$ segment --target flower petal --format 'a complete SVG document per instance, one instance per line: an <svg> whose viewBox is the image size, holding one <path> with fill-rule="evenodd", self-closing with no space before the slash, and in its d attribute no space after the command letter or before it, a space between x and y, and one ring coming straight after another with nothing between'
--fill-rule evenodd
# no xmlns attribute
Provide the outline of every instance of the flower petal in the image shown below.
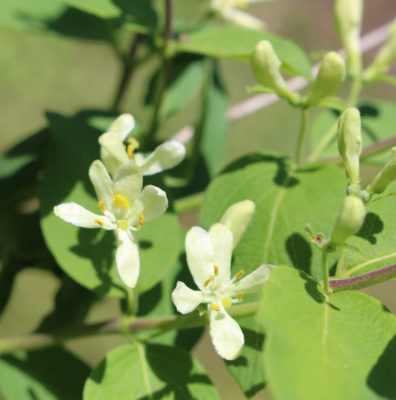
<svg viewBox="0 0 396 400"><path fill-rule="evenodd" d="M257 18L245 12L235 9L230 8L221 12L223 18L229 21L245 27L251 29L264 30L265 26L264 22Z"/></svg>
<svg viewBox="0 0 396 400"><path fill-rule="evenodd" d="M111 125L108 130L108 132L113 132L118 134L122 141L124 140L133 129L135 126L135 121L132 115L127 113L123 114L121 114Z"/></svg>
<svg viewBox="0 0 396 400"><path fill-rule="evenodd" d="M239 292L248 293L261 292L263 289L265 284L269 279L271 272L276 266L268 264L263 264L254 271L239 281L231 285L227 290L227 295L231 297L238 296Z"/></svg>
<svg viewBox="0 0 396 400"><path fill-rule="evenodd" d="M117 133L113 132L108 132L103 134L99 138L99 142L101 146L101 158L103 162L111 173L113 176L119 167L125 163L129 162L129 159L124 147L121 137Z"/></svg>
<svg viewBox="0 0 396 400"><path fill-rule="evenodd" d="M185 245L187 258L187 262L195 283L202 291L205 287L204 283L206 280L213 276L214 270L214 248L209 233L199 227L192 227L188 232L186 236Z"/></svg>
<svg viewBox="0 0 396 400"><path fill-rule="evenodd" d="M115 228L115 225L111 222L109 218L101 215L94 214L78 204L73 202L66 202L68 203L63 203L54 207L54 213L59 217L65 221L72 224L80 227L89 228L103 228L107 230L111 230Z"/></svg>
<svg viewBox="0 0 396 400"><path fill-rule="evenodd" d="M250 222L255 210L255 204L250 200L246 200L234 204L229 207L223 215L220 222L229 228L233 234L234 240L233 247L235 247L239 241L246 230Z"/></svg>
<svg viewBox="0 0 396 400"><path fill-rule="evenodd" d="M140 200L143 205L143 213L145 221L149 221L157 218L161 216L166 210L168 206L168 200L165 192L161 189L155 186L151 185L146 185L140 195Z"/></svg>
<svg viewBox="0 0 396 400"><path fill-rule="evenodd" d="M89 176L92 183L94 187L98 200L99 201L103 201L107 209L111 209L113 206L112 198L113 200L113 186L112 181L103 163L99 160L95 160L91 165L89 169Z"/></svg>
<svg viewBox="0 0 396 400"><path fill-rule="evenodd" d="M209 233L212 244L214 249L213 262L214 264L212 268L216 265L218 266L218 280L221 286L228 282L230 278L230 273L231 261L233 245L233 234L224 224L216 223L210 227Z"/></svg>
<svg viewBox="0 0 396 400"><path fill-rule="evenodd" d="M117 231L118 241L118 245L116 253L116 262L119 274L123 282L129 287L133 288L136 286L139 274L140 268L140 260L139 256L138 247L132 239L127 231L123 231L119 229Z"/></svg>
<svg viewBox="0 0 396 400"><path fill-rule="evenodd" d="M143 179L138 167L134 161L129 161L129 162L121 166L117 171L114 177L114 194L120 194L126 197L132 206L133 202L138 198L141 192Z"/></svg>
<svg viewBox="0 0 396 400"><path fill-rule="evenodd" d="M137 164L138 164L143 175L152 175L160 172L164 170L172 168L180 163L184 159L185 155L185 148L183 144L176 140L170 140L165 142L160 145L150 154L146 157L137 157L136 160Z"/></svg>
<svg viewBox="0 0 396 400"><path fill-rule="evenodd" d="M195 291L189 288L182 282L178 280L176 287L172 293L172 300L175 305L177 309L180 313L184 314L188 313L192 311L200 304L204 301L204 297L201 291Z"/></svg>
<svg viewBox="0 0 396 400"><path fill-rule="evenodd" d="M233 360L239 356L244 344L244 335L238 323L233 319L223 310L217 311L209 310L210 316L210 336L213 344L218 354L223 358L227 360Z"/></svg>

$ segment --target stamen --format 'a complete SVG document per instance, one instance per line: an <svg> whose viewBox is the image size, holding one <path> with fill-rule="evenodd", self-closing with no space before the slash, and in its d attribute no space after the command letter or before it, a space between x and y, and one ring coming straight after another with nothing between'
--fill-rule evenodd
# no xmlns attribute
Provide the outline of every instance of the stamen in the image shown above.
<svg viewBox="0 0 396 400"><path fill-rule="evenodd" d="M135 155L133 151L133 147L130 143L127 147L127 154L129 159L134 159L135 157Z"/></svg>
<svg viewBox="0 0 396 400"><path fill-rule="evenodd" d="M220 311L220 307L214 304L210 304L210 309L214 311Z"/></svg>
<svg viewBox="0 0 396 400"><path fill-rule="evenodd" d="M237 299L239 301L241 301L243 296L243 292L241 290L238 294Z"/></svg>
<svg viewBox="0 0 396 400"><path fill-rule="evenodd" d="M94 219L94 222L100 225L100 226L104 226L105 224L102 220L98 219Z"/></svg>
<svg viewBox="0 0 396 400"><path fill-rule="evenodd" d="M104 203L102 200L98 202L98 205L102 213L103 211L103 214L106 210L106 208Z"/></svg>
<svg viewBox="0 0 396 400"><path fill-rule="evenodd" d="M127 150L128 158L130 159L134 159L135 157L134 150L139 148L140 146L139 142L134 138L132 138L128 140L129 144L128 143Z"/></svg>
<svg viewBox="0 0 396 400"><path fill-rule="evenodd" d="M214 265L214 275L217 276L219 275L219 269L218 265Z"/></svg>
<svg viewBox="0 0 396 400"><path fill-rule="evenodd" d="M136 227L138 230L141 229L142 225L144 221L144 216L145 215L141 214L139 216L139 222L137 226Z"/></svg>
<svg viewBox="0 0 396 400"><path fill-rule="evenodd" d="M227 308L231 307L232 303L232 299L229 297L225 297L227 298L223 298L222 301L222 305L226 308Z"/></svg>
<svg viewBox="0 0 396 400"><path fill-rule="evenodd" d="M119 220L118 222L120 229L124 230L125 232L128 228L128 221L123 219L124 220Z"/></svg>
<svg viewBox="0 0 396 400"><path fill-rule="evenodd" d="M213 277L208 278L204 283L204 286L207 287L209 283L213 280Z"/></svg>
<svg viewBox="0 0 396 400"><path fill-rule="evenodd" d="M117 208L121 206L126 210L130 208L130 204L127 198L124 196L120 194L116 194L113 198L113 202Z"/></svg>
<svg viewBox="0 0 396 400"><path fill-rule="evenodd" d="M245 273L244 270L241 270L235 274L234 277L236 279L240 279L244 274Z"/></svg>

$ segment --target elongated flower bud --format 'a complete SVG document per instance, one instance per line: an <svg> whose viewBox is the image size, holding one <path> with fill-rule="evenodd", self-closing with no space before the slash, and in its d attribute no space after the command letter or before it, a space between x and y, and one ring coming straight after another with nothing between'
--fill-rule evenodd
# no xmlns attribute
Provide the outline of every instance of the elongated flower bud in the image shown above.
<svg viewBox="0 0 396 400"><path fill-rule="evenodd" d="M363 9L363 0L336 0L334 10L336 28L339 36L347 55L347 66L348 72L351 76L355 76L359 74L361 70L361 54L359 36L360 38L361 25Z"/></svg>
<svg viewBox="0 0 396 400"><path fill-rule="evenodd" d="M342 114L339 120L338 150L343 160L348 178L351 185L357 185L360 183L359 168L359 158L361 151L361 144L362 140L361 135L361 123L359 111L353 107L348 107Z"/></svg>
<svg viewBox="0 0 396 400"><path fill-rule="evenodd" d="M391 156L389 161L377 175L373 180L372 183L368 186L366 190L369 194L376 193L378 194L383 192L387 187L390 183L396 179L396 147L392 147Z"/></svg>
<svg viewBox="0 0 396 400"><path fill-rule="evenodd" d="M278 96L286 99L295 105L299 100L299 96L288 87L281 74L280 71L281 62L277 56L270 42L262 39L256 46L253 52L251 62L252 69L255 77L260 84L274 91Z"/></svg>
<svg viewBox="0 0 396 400"><path fill-rule="evenodd" d="M386 74L391 64L396 58L396 18L391 25L389 29L389 36L386 42L382 47L376 56L372 63L364 73L364 80L368 82L374 79L379 76Z"/></svg>
<svg viewBox="0 0 396 400"><path fill-rule="evenodd" d="M329 246L332 247L338 246L344 244L347 239L359 231L363 223L365 216L365 207L363 202L358 196L349 195L344 199L340 209L339 210L333 232L329 242Z"/></svg>
<svg viewBox="0 0 396 400"><path fill-rule="evenodd" d="M330 52L325 55L317 76L312 86L311 91L307 97L306 104L310 106L318 104L323 98L333 95L338 91L345 78L345 63L342 57L337 52Z"/></svg>

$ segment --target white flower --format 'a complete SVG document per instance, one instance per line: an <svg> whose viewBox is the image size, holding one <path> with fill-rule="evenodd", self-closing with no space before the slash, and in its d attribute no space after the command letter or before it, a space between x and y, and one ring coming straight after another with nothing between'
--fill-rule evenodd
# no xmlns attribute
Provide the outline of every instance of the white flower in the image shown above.
<svg viewBox="0 0 396 400"><path fill-rule="evenodd" d="M249 14L240 10L248 7L249 3L253 3L258 2L263 0L211 0L211 9L220 15L224 19L234 23L251 29L255 29L262 30L265 25L260 19L256 18Z"/></svg>
<svg viewBox="0 0 396 400"><path fill-rule="evenodd" d="M129 161L134 160L143 175L152 175L160 172L164 170L172 168L181 162L185 156L185 148L183 144L176 140L168 140L157 147L152 153L144 154L135 152L139 147L139 142L134 138L130 138L125 146L123 143L130 131L134 128L135 124L133 117L129 114L121 114L110 127L108 132L102 134L99 138L99 142L101 146L101 158L107 169L113 176L118 168Z"/></svg>
<svg viewBox="0 0 396 400"><path fill-rule="evenodd" d="M240 271L232 277L230 271L232 251L249 222L254 210L254 204L249 200L232 205L223 216L222 223L213 224L208 232L199 227L192 227L186 235L186 250L188 266L195 282L200 290L196 291L189 288L182 282L178 281L176 287L172 294L172 299L178 311L183 314L191 312L201 303L207 303L209 316L211 339L218 354L225 359L232 360L239 356L244 343L244 335L238 324L226 311L233 303L241 302L244 294L262 291L264 284L269 278L271 270L275 266L269 265L262 265L244 278L239 279L244 275L244 271ZM241 216L245 216L246 220L242 221ZM228 227L223 223L227 223Z"/></svg>
<svg viewBox="0 0 396 400"><path fill-rule="evenodd" d="M90 165L89 176L95 189L98 200L98 205L103 215L96 214L73 202L64 203L54 207L54 213L65 221L80 227L91 228L101 228L115 231L118 243L116 254L116 263L121 278L128 287L135 287L139 276L140 264L138 249L131 232L140 229L144 221L150 221L162 215L165 211L168 205L167 197L164 191L152 185L145 186L142 191L142 175L135 163L131 161L120 167L116 172L113 181L102 162L97 160Z"/></svg>

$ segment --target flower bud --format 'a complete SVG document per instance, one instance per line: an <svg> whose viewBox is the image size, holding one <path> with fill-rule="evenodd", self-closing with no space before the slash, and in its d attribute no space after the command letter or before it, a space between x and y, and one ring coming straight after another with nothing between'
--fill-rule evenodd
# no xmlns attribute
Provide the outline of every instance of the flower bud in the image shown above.
<svg viewBox="0 0 396 400"><path fill-rule="evenodd" d="M363 201L357 196L350 195L345 197L339 210L333 232L328 245L331 247L342 245L349 237L357 233L360 229L364 221L365 215L365 207Z"/></svg>
<svg viewBox="0 0 396 400"><path fill-rule="evenodd" d="M377 77L386 74L391 64L396 58L396 18L391 25L389 29L389 36L387 41L382 47L376 56L372 63L367 69L364 74L364 81L368 82L375 79Z"/></svg>
<svg viewBox="0 0 396 400"><path fill-rule="evenodd" d="M234 248L239 241L246 230L250 222L255 210L255 204L250 200L246 200L234 204L229 207L223 215L221 219L220 223L228 227L231 231L233 235L233 240Z"/></svg>
<svg viewBox="0 0 396 400"><path fill-rule="evenodd" d="M396 179L396 147L393 147L391 153L390 159L380 172L377 175L366 189L366 191L370 194L374 193L379 194L383 192L387 187L390 183Z"/></svg>
<svg viewBox="0 0 396 400"><path fill-rule="evenodd" d="M254 76L260 84L274 91L278 96L286 99L293 104L299 103L299 96L288 87L281 74L280 71L281 62L277 56L270 42L262 39L256 46L252 55L251 64Z"/></svg>
<svg viewBox="0 0 396 400"><path fill-rule="evenodd" d="M334 9L335 23L337 31L347 55L347 66L348 72L351 76L355 76L359 74L361 69L361 61L360 38L361 23L363 10L363 0L336 0Z"/></svg>
<svg viewBox="0 0 396 400"><path fill-rule="evenodd" d="M345 78L345 63L342 57L337 52L328 52L325 56L319 70L310 92L306 100L306 104L310 106L318 104L323 98L330 96L337 92Z"/></svg>
<svg viewBox="0 0 396 400"><path fill-rule="evenodd" d="M343 160L348 178L351 185L358 185L360 181L359 170L359 158L361 151L361 123L359 111L353 107L348 107L342 114L339 120L339 124L338 128L339 132L338 139L338 146L339 152Z"/></svg>

